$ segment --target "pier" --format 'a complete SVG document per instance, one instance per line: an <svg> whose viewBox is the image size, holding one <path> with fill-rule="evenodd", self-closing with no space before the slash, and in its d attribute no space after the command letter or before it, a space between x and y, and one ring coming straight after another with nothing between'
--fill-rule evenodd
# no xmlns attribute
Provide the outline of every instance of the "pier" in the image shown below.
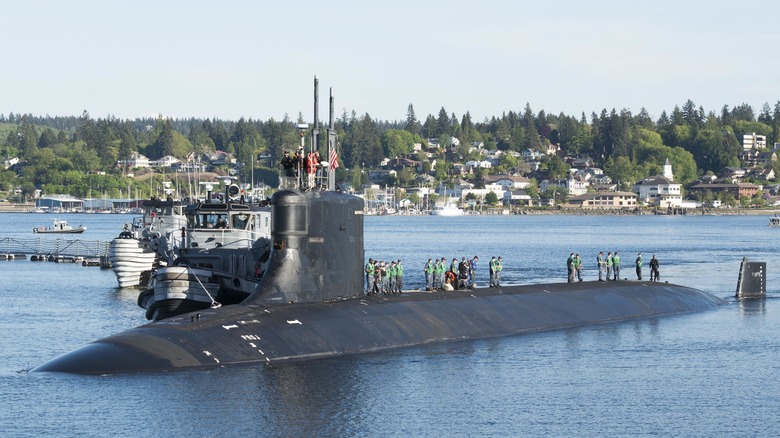
<svg viewBox="0 0 780 438"><path fill-rule="evenodd" d="M0 237L0 260L28 259L28 255L31 260L64 261L68 262L85 261L89 259L107 260L109 241L99 240L66 239L62 238L53 239L40 237L32 238L22 238Z"/></svg>

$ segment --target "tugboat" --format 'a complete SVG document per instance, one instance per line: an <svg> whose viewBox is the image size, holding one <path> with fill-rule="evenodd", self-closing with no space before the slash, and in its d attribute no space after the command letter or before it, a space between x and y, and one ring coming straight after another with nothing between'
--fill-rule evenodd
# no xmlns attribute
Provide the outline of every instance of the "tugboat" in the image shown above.
<svg viewBox="0 0 780 438"><path fill-rule="evenodd" d="M236 184L227 187L224 196L225 202L214 202L210 193L206 202L189 205L185 211L187 225L181 236L181 246L174 251L177 257L165 266L160 266L152 272L147 290L138 295L138 305L146 310L146 319L157 320L192 311L218 307L223 304L237 304L255 291L270 254L271 212L267 202L261 203L246 202Z"/></svg>
<svg viewBox="0 0 780 438"><path fill-rule="evenodd" d="M187 203L170 199L162 200L153 198L142 202L141 206L143 213L141 217L137 217L129 224L125 224L119 237L112 239L109 245L109 263L115 274L120 288L136 287L148 283L148 277L141 274L151 271L159 259L158 255L161 246L172 247L175 243L175 236L177 232L187 225L184 212Z"/></svg>

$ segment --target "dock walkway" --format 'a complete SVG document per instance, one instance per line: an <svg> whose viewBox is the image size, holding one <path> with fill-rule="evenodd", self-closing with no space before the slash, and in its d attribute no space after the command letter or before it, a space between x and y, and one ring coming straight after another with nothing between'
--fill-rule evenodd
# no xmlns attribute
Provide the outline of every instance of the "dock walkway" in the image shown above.
<svg viewBox="0 0 780 438"><path fill-rule="evenodd" d="M0 254L27 255L44 255L76 257L91 258L98 258L102 256L107 256L110 241L102 240L93 240L71 239L59 238L55 239L39 237L33 238L22 238L0 237Z"/></svg>

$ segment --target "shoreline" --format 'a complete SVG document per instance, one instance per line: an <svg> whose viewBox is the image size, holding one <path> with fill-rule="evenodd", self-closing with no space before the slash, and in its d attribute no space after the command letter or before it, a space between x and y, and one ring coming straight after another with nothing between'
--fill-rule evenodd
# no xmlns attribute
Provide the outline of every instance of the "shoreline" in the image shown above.
<svg viewBox="0 0 780 438"><path fill-rule="evenodd" d="M664 209L647 208L633 209L602 209L592 208L588 209L568 207L554 208L531 208L525 207L516 209L501 209L487 210L474 214L466 212L466 216L484 215L488 216L497 215L600 215L623 216L636 216L653 215L666 216L673 215L677 216L696 215L767 215L772 216L780 214L780 208L729 208L725 207L713 208L677 209L670 212ZM0 213L34 213L35 205L25 204L0 204ZM395 214L389 216L411 216L428 215L424 213L415 215ZM90 214L83 212L65 212L69 214ZM51 215L51 213L37 213L42 214ZM375 215L379 216L387 216L389 215Z"/></svg>

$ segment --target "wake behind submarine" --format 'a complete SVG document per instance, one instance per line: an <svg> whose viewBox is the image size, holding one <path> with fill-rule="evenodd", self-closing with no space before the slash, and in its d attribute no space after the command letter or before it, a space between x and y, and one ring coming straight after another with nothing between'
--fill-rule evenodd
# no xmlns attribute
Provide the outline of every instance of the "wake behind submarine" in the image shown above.
<svg viewBox="0 0 780 438"><path fill-rule="evenodd" d="M272 251L270 264L256 292L239 304L190 313L141 326L88 344L35 368L34 372L59 372L96 375L215 367L233 365L300 361L447 341L487 338L591 324L703 311L717 307L723 300L699 290L672 284L629 281L546 284L432 293L406 293L399 296L363 297L363 200L357 197L332 191L281 190L272 197Z"/></svg>

